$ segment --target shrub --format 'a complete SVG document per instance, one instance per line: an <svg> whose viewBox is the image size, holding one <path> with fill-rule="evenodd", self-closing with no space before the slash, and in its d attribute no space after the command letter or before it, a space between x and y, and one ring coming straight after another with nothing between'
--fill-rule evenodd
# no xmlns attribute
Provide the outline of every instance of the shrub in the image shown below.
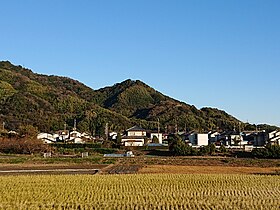
<svg viewBox="0 0 280 210"><path fill-rule="evenodd" d="M174 155L184 156L193 155L197 155L197 151L190 146L184 143L180 137L176 135L169 137L169 150L174 153Z"/></svg>
<svg viewBox="0 0 280 210"><path fill-rule="evenodd" d="M223 145L221 145L219 150L220 150L221 153L226 153L227 152L227 148Z"/></svg>
<svg viewBox="0 0 280 210"><path fill-rule="evenodd" d="M268 145L264 148L260 149L253 149L252 154L254 157L263 158L278 158L276 159L280 158L280 146L278 145Z"/></svg>
<svg viewBox="0 0 280 210"><path fill-rule="evenodd" d="M28 154L39 153L47 151L49 151L49 149L47 145L46 145L41 141L34 138L31 138L25 137L23 138L10 138L12 139L5 138L1 138L0 141L0 152L6 153L21 154Z"/></svg>

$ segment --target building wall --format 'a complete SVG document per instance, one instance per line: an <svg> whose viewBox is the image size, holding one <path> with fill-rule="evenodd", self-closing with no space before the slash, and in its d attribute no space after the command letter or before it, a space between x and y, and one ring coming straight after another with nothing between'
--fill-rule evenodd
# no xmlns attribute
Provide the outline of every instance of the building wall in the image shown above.
<svg viewBox="0 0 280 210"><path fill-rule="evenodd" d="M155 136L158 138L160 144L162 144L163 137L162 133L151 133L151 138L152 140L154 135Z"/></svg>
<svg viewBox="0 0 280 210"><path fill-rule="evenodd" d="M144 144L144 142L140 141L125 141L125 144L123 145L128 146L143 146Z"/></svg>
<svg viewBox="0 0 280 210"><path fill-rule="evenodd" d="M197 145L197 139L196 134L192 133L194 134L191 134L188 136L189 140L192 145Z"/></svg>
<svg viewBox="0 0 280 210"><path fill-rule="evenodd" d="M204 146L208 145L208 134L202 134L194 133L189 135L189 139L192 145L195 146Z"/></svg>
<svg viewBox="0 0 280 210"><path fill-rule="evenodd" d="M128 131L127 137L128 136L146 136L146 132L144 131Z"/></svg>
<svg viewBox="0 0 280 210"><path fill-rule="evenodd" d="M265 145L268 138L268 135L266 133L262 132L260 133L258 133L254 138L254 146L263 146Z"/></svg>
<svg viewBox="0 0 280 210"><path fill-rule="evenodd" d="M208 134L197 134L197 145L200 146L204 146L208 145Z"/></svg>
<svg viewBox="0 0 280 210"><path fill-rule="evenodd" d="M278 131L274 131L272 132L271 132L267 135L269 135L269 139L274 138L280 136L280 132Z"/></svg>
<svg viewBox="0 0 280 210"><path fill-rule="evenodd" d="M45 133L41 133L37 135L37 139L45 139L43 138L54 140L54 138L52 134Z"/></svg>

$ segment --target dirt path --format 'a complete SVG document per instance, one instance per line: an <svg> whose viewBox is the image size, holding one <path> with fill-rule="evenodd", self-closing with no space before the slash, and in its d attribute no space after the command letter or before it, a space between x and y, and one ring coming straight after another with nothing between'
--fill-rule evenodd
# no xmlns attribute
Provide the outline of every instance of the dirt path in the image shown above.
<svg viewBox="0 0 280 210"><path fill-rule="evenodd" d="M98 173L104 168L108 166L109 165L98 165L100 164L92 165L82 165L68 164L70 165L62 164L48 164L44 165L44 164L40 165L28 164L1 164L0 167L0 176L3 175L19 175L40 174L94 174Z"/></svg>
<svg viewBox="0 0 280 210"><path fill-rule="evenodd" d="M40 174L95 174L99 172L101 170L99 169L74 169L68 168L70 169L57 169L33 170L29 169L19 170L2 170L0 171L0 175L23 175Z"/></svg>

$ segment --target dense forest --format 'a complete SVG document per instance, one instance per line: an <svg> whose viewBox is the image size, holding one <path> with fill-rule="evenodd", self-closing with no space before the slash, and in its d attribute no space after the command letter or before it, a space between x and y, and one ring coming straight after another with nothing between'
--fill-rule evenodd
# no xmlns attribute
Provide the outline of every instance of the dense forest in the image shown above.
<svg viewBox="0 0 280 210"><path fill-rule="evenodd" d="M127 80L110 87L106 87L98 90L94 90L75 80L66 77L50 76L33 73L31 70L11 64L8 60L0 63L0 123L4 122L3 127L7 130L17 130L25 126L32 126L43 132L49 132L62 129L66 123L68 129L72 129L75 118L77 122L77 128L81 131L86 131L96 135L102 135L104 132L105 124L108 123L110 131L123 131L132 125L137 124L147 129L155 129L159 120L162 131L172 132L176 130L184 130L188 131L193 130L203 131L216 130L233 130L234 128L249 129L255 129L255 125L246 124L241 122L237 119L223 111L212 108L206 108L198 109L194 106L176 100L164 95L140 81ZM261 125L260 128L273 129L273 127L266 125Z"/></svg>

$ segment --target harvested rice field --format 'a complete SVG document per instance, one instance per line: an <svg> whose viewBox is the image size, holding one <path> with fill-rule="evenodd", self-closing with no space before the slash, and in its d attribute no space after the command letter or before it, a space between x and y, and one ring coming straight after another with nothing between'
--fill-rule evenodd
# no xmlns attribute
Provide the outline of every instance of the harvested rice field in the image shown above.
<svg viewBox="0 0 280 210"><path fill-rule="evenodd" d="M0 209L279 209L280 203L280 176L261 175L209 174L134 174L130 175L38 175L16 176L0 176Z"/></svg>

